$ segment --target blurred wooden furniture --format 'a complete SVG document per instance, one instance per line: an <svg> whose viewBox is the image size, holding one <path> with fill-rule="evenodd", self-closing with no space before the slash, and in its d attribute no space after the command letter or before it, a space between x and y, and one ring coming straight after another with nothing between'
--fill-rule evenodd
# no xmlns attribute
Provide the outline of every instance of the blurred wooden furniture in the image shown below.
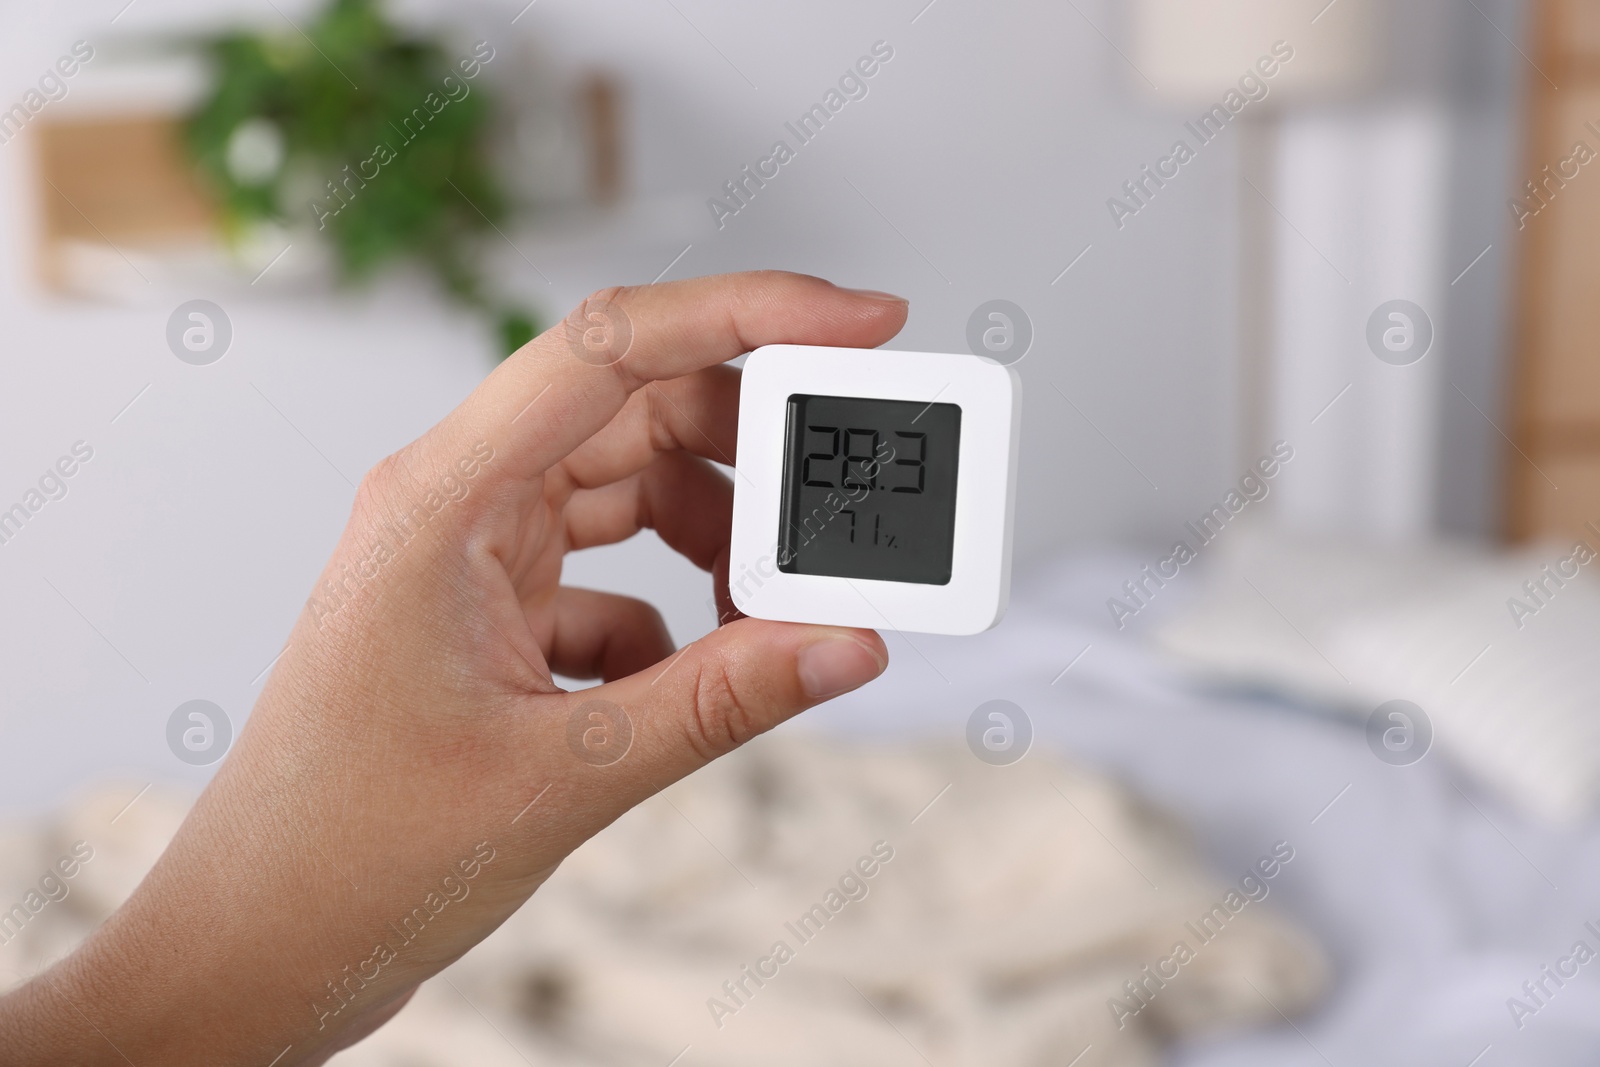
<svg viewBox="0 0 1600 1067"><path fill-rule="evenodd" d="M210 237L216 233L217 212L192 167L182 141L182 118L171 114L118 114L57 119L45 114L29 127L37 138L39 276L51 289L80 291L76 253L88 248L121 256ZM601 207L618 203L625 191L623 91L619 82L611 75L596 70L581 77L552 108L571 119L582 160L574 192L581 201Z"/></svg>
<svg viewBox="0 0 1600 1067"><path fill-rule="evenodd" d="M1516 219L1520 253L1518 308L1513 354L1513 397L1511 435L1517 452L1508 455L1507 533L1515 540L1547 537L1565 540L1593 535L1581 531L1585 523L1600 520L1600 5L1591 0L1540 0L1534 5L1527 104L1528 149L1509 209Z"/></svg>
<svg viewBox="0 0 1600 1067"><path fill-rule="evenodd" d="M589 196L597 204L607 205L617 203L623 192L624 172L622 151L623 127L621 89L614 77L598 72L590 72L582 81L578 91L581 114L589 147Z"/></svg>
<svg viewBox="0 0 1600 1067"><path fill-rule="evenodd" d="M118 116L110 119L42 120L36 126L40 205L40 273L46 283L58 289L67 286L65 254L72 241L117 246L168 242L211 233L216 214L183 154L179 120L169 116Z"/></svg>

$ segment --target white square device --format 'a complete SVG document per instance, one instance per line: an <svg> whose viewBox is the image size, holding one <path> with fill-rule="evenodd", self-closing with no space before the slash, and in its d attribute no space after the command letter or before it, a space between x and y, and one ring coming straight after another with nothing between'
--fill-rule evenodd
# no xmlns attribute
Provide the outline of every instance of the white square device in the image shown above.
<svg viewBox="0 0 1600 1067"><path fill-rule="evenodd" d="M729 583L733 603L746 615L764 619L958 635L981 632L997 623L1008 605L1021 395L1019 379L1012 368L979 356L772 344L749 353L742 372Z"/></svg>

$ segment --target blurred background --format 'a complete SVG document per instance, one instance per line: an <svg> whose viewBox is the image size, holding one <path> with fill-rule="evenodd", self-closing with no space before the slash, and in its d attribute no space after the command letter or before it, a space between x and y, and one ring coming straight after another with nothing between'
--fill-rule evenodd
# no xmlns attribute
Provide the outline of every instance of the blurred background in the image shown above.
<svg viewBox="0 0 1600 1067"><path fill-rule="evenodd" d="M447 413L511 349L597 288L771 266L908 296L911 320L892 348L984 354L1014 364L1025 388L1013 611L976 639L887 634L894 660L884 680L793 723L677 791L683 821L636 812L579 856L521 916L344 1063L597 1063L1578 1064L1600 1051L1600 993L1575 944L1598 950L1600 794L1600 364L1591 357L1600 301L1600 4L1583 0L1078 0L974 5L966 0L744 5L715 0L399 2L88 0L0 13L0 780L0 906L22 896L66 834L105 842L95 885L0 946L0 971L16 980L82 935L132 886L246 717L370 467ZM880 836L900 850L836 947L802 957L799 976L715 1026L721 984ZM716 625L707 578L649 535L573 557L565 581L650 598L683 643ZM1266 879L1216 945L1186 931L1246 876ZM629 859L665 839L702 889L686 896ZM168 723L193 700L218 727L208 752L173 744ZM654 906L697 936L672 940L616 919ZM753 767L792 785L789 804L760 799ZM1191 938L1194 964L1159 964Z"/></svg>

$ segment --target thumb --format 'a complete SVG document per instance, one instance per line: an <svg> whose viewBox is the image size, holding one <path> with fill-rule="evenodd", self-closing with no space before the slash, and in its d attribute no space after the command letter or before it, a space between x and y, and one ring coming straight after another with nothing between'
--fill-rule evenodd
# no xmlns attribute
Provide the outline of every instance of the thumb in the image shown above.
<svg viewBox="0 0 1600 1067"><path fill-rule="evenodd" d="M571 695L574 701L602 699L622 709L633 735L626 756L616 761L614 782L632 796L619 798L632 805L804 710L874 680L887 667L888 655L883 639L871 629L836 628L741 618L684 647L676 656L635 675Z"/></svg>

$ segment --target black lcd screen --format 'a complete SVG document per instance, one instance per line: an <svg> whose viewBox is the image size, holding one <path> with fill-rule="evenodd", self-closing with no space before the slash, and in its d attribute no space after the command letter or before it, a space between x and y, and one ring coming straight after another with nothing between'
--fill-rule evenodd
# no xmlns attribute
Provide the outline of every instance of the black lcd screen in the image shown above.
<svg viewBox="0 0 1600 1067"><path fill-rule="evenodd" d="M952 572L961 409L955 404L796 394L788 398L779 539L779 568L782 572L941 585L948 583Z"/></svg>

